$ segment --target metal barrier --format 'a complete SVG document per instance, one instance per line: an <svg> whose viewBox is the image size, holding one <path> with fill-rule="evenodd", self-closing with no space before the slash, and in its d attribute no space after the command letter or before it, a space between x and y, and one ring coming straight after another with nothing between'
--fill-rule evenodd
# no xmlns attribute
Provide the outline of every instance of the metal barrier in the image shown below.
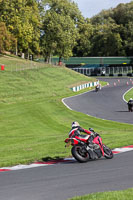
<svg viewBox="0 0 133 200"><path fill-rule="evenodd" d="M133 76L133 66L124 66L120 67L111 67L101 68L103 67L97 68L71 68L71 69L75 71L85 75L88 76Z"/></svg>

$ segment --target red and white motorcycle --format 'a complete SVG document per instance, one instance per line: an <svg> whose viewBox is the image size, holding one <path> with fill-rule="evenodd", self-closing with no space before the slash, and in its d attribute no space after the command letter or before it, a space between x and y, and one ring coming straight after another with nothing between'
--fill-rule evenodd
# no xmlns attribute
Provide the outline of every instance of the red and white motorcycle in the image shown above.
<svg viewBox="0 0 133 200"><path fill-rule="evenodd" d="M91 143L89 143L89 139L90 135L83 135L79 136L79 139L73 138L69 138L65 139L65 143L66 143L65 147L72 145L72 147L71 152L74 158L79 162L86 162L90 160L94 160L102 157L102 156L108 159L112 159L113 157L113 153L111 149L104 144L102 143L102 139L99 134L95 133L96 134L93 140L93 144Z"/></svg>

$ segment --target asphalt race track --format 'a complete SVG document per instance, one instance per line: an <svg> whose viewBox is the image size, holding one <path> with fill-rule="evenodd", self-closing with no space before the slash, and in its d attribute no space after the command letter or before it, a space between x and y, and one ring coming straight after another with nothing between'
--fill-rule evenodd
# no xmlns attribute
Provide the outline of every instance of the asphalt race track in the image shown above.
<svg viewBox="0 0 133 200"><path fill-rule="evenodd" d="M84 94L64 99L64 103L72 109L95 117L110 120L127 123L133 124L133 113L129 113L128 110L127 104L123 99L123 94L128 90L133 87L133 79L130 80L129 78L120 78L122 79L117 78L107 79L109 78L105 79L99 79L101 80L109 82L109 86L107 86L101 89L102 90L97 92L93 91Z"/></svg>
<svg viewBox="0 0 133 200"><path fill-rule="evenodd" d="M133 187L133 172L132 174L133 166L133 151L129 151L131 152L127 152L114 155L114 158L110 160L103 158L95 161L91 161L87 163L81 164L77 162L73 162L63 163L48 166L5 172L0 173L0 199L3 200L65 200L71 197L96 192L110 191L117 190L121 190ZM132 85L127 85L127 79L121 79L119 85L114 86L114 80L118 81L114 79L113 80L109 80L110 84L109 86L102 88L102 90L96 93L97 92L92 91L76 97L68 98L64 100L72 109L77 110L81 112L101 118L118 121L129 123L133 123L133 113L127 112L127 107L126 103L122 100L123 93L132 87Z"/></svg>

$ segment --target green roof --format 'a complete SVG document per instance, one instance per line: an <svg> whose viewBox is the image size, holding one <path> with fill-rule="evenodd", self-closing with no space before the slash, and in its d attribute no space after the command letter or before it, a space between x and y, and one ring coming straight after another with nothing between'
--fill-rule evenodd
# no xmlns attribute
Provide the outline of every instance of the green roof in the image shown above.
<svg viewBox="0 0 133 200"><path fill-rule="evenodd" d="M133 57L70 57L68 60L62 59L62 63L63 62L66 64L82 64L80 65L89 64L133 64ZM58 62L59 58L56 57L57 58L53 57L55 58L52 58L52 61L53 63Z"/></svg>

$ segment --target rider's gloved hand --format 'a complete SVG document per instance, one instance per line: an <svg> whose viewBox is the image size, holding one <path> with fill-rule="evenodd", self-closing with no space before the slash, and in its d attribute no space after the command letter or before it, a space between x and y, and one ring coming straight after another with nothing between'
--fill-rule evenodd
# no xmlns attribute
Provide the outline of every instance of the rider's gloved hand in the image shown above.
<svg viewBox="0 0 133 200"><path fill-rule="evenodd" d="M91 130L91 134L94 138L95 137L100 135L93 130L95 129L89 128L90 132Z"/></svg>
<svg viewBox="0 0 133 200"><path fill-rule="evenodd" d="M94 129L90 128L88 129L92 132L94 132Z"/></svg>

